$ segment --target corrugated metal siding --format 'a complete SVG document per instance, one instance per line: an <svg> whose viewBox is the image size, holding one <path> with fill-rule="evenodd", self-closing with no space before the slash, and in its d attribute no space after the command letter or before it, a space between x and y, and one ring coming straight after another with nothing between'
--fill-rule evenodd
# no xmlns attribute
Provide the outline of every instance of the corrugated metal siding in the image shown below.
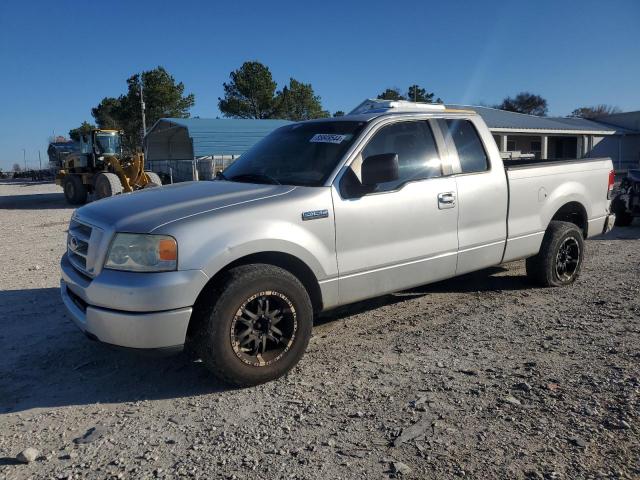
<svg viewBox="0 0 640 480"><path fill-rule="evenodd" d="M543 130L558 131L559 134L563 130L567 131L602 132L606 132L611 134L622 133L628 133L625 129L613 127L610 125L590 120L578 118L552 117L541 117L496 109L487 107L460 105L447 105L448 107L470 109L476 111L483 119L490 129L519 129L524 131L529 130Z"/></svg>
<svg viewBox="0 0 640 480"><path fill-rule="evenodd" d="M201 157L214 155L231 154L238 155L243 153L273 130L291 122L283 120L218 119L211 119L191 118L185 119L167 118L159 121L149 133L148 136L153 135L153 130L157 127L159 132L163 129L161 123L172 124L186 128L193 143L194 157Z"/></svg>

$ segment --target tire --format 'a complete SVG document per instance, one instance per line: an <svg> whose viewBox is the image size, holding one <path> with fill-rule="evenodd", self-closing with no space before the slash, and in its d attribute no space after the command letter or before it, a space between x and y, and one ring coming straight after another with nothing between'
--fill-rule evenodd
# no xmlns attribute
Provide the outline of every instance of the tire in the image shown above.
<svg viewBox="0 0 640 480"><path fill-rule="evenodd" d="M94 188L95 196L97 200L114 196L122 193L123 189L120 179L116 174L107 172L97 174L94 182L95 186Z"/></svg>
<svg viewBox="0 0 640 480"><path fill-rule="evenodd" d="M238 386L251 386L267 382L283 376L295 366L304 354L311 335L313 320L313 310L309 295L299 280L289 272L279 267L263 264L252 264L231 269L216 286L205 291L198 303L194 317L195 327L189 338L193 348L209 370L219 379L228 384Z"/></svg>
<svg viewBox="0 0 640 480"><path fill-rule="evenodd" d="M83 184L81 176L73 174L68 174L64 177L63 184L63 189L66 201L72 205L78 205L85 204L87 199L87 190L84 184Z"/></svg>
<svg viewBox="0 0 640 480"><path fill-rule="evenodd" d="M158 174L154 172L148 171L145 172L145 173L149 181L150 182L146 184L144 188L151 188L159 186L162 186L162 182Z"/></svg>
<svg viewBox="0 0 640 480"><path fill-rule="evenodd" d="M615 226L622 227L626 227L630 225L633 221L633 214L627 211L626 207L623 201L617 198L612 201L611 207L611 211L616 214Z"/></svg>
<svg viewBox="0 0 640 480"><path fill-rule="evenodd" d="M627 227L631 225L633 221L633 215L627 212L622 212L624 213L616 214L615 226L622 227Z"/></svg>
<svg viewBox="0 0 640 480"><path fill-rule="evenodd" d="M535 256L526 259L526 268L527 276L538 285L545 287L556 287L570 285L577 279L580 273L584 257L584 246L583 233L579 227L572 223L560 221L552 221L549 225L543 239L539 253Z"/></svg>

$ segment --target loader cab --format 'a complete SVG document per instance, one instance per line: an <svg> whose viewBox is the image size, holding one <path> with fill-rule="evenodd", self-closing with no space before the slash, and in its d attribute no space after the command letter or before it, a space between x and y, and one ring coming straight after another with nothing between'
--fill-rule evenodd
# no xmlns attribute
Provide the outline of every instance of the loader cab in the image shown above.
<svg viewBox="0 0 640 480"><path fill-rule="evenodd" d="M80 152L85 155L93 154L97 156L105 155L114 156L120 156L122 152L121 145L121 135L119 131L115 130L94 130L89 133L85 133L80 136Z"/></svg>
<svg viewBox="0 0 640 480"><path fill-rule="evenodd" d="M92 142L93 133L83 133L80 137L80 154L87 155L93 153L93 140Z"/></svg>
<svg viewBox="0 0 640 480"><path fill-rule="evenodd" d="M119 131L111 130L96 130L92 132L93 148L94 153L98 155L121 156L121 137Z"/></svg>

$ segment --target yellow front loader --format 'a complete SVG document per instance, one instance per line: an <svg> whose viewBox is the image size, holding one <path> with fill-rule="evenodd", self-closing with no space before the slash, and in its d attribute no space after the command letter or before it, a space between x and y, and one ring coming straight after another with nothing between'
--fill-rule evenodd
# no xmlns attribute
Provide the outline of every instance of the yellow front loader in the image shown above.
<svg viewBox="0 0 640 480"><path fill-rule="evenodd" d="M123 155L121 145L121 132L116 130L107 130L97 129L81 136L78 149L66 156L56 177L56 184L63 187L65 197L68 203L74 205L85 204L89 193L93 193L95 199L100 199L145 188L161 186L161 180L156 173L144 170L144 155L140 153Z"/></svg>

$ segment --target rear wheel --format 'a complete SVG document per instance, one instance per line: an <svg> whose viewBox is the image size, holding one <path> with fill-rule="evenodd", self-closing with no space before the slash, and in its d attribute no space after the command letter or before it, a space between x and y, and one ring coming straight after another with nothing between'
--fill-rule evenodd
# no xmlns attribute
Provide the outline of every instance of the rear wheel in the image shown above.
<svg viewBox="0 0 640 480"><path fill-rule="evenodd" d="M275 379L285 374L298 363L306 348L311 334L313 319L313 311L309 295L298 279L288 271L271 265L255 264L233 268L219 284L219 288L210 290L202 300L202 305L196 315L197 326L191 335L195 350L208 368L219 378L227 383L240 386L256 385Z"/></svg>
<svg viewBox="0 0 640 480"><path fill-rule="evenodd" d="M87 190L80 175L68 174L64 177L63 184L63 189L65 198L70 205L80 205L86 203L87 197Z"/></svg>
<svg viewBox="0 0 640 480"><path fill-rule="evenodd" d="M120 179L116 174L109 172L98 173L95 180L95 195L96 199L100 199L109 197L120 194L122 193L123 189Z"/></svg>
<svg viewBox="0 0 640 480"><path fill-rule="evenodd" d="M547 287L553 287L569 285L577 279L580 273L584 256L584 243L582 230L573 223L558 221L552 221L546 231L539 253L535 256L526 259L526 267L527 275L537 284Z"/></svg>
<svg viewBox="0 0 640 480"><path fill-rule="evenodd" d="M162 182L158 174L154 172L148 171L145 172L145 173L149 181L150 182L146 184L144 188L150 188L158 186L162 186Z"/></svg>

